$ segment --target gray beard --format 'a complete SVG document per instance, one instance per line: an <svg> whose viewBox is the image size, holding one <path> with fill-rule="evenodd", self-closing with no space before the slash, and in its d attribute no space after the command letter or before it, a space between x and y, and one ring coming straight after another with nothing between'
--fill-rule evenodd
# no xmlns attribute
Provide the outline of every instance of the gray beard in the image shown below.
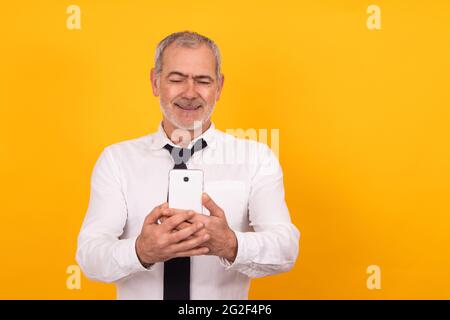
<svg viewBox="0 0 450 320"><path fill-rule="evenodd" d="M191 124L193 125L187 126L181 125L177 120L175 116L169 112L167 112L165 108L160 101L160 107L161 111L166 119L168 120L176 127L183 130L195 130L200 128L210 117L215 106L215 103L214 105L204 117L200 120L196 120Z"/></svg>

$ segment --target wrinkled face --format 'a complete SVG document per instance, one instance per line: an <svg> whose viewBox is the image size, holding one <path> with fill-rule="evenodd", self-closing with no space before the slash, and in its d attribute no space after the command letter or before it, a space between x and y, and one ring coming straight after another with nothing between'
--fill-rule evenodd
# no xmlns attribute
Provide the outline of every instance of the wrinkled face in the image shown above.
<svg viewBox="0 0 450 320"><path fill-rule="evenodd" d="M177 128L188 130L193 130L208 121L214 108L216 101L219 99L223 83L223 77L217 79L215 69L215 58L211 49L206 45L202 44L195 48L183 47L173 43L164 50L162 61L162 69L159 75L152 69L152 86L154 95L160 97L160 103L164 118Z"/></svg>

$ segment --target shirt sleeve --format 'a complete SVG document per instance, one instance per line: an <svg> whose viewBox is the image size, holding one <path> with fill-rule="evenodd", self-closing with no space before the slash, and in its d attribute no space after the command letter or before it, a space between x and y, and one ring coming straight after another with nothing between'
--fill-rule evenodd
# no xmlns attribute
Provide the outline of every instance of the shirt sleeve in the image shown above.
<svg viewBox="0 0 450 320"><path fill-rule="evenodd" d="M294 265L298 255L299 247L300 232L291 221L289 211L285 201L282 169L276 156L266 145L260 144L260 149L257 170L252 180L248 208L250 225L254 231L250 232L235 231L238 245L237 255L233 263L223 258L218 258L226 270L234 270L242 273L252 278L262 277L278 273L289 271Z"/></svg>
<svg viewBox="0 0 450 320"><path fill-rule="evenodd" d="M148 270L139 261L135 248L136 237L121 239L127 218L127 206L122 190L119 171L109 147L103 150L95 165L91 178L91 187L89 205L78 238L78 245L76 259L85 276L93 280L105 282L114 282L135 272Z"/></svg>

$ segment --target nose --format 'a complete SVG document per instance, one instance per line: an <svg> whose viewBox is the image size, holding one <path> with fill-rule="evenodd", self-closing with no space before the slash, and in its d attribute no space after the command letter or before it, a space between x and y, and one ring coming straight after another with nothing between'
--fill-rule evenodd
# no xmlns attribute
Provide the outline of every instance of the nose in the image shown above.
<svg viewBox="0 0 450 320"><path fill-rule="evenodd" d="M195 98L198 96L196 91L195 84L193 80L194 79L189 79L187 82L186 88L185 89L184 96L189 99Z"/></svg>

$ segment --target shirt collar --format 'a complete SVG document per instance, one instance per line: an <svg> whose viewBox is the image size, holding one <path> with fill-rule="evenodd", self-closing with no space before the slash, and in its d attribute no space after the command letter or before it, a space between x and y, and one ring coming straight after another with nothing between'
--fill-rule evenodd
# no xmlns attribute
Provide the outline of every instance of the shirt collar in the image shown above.
<svg viewBox="0 0 450 320"><path fill-rule="evenodd" d="M162 126L162 120L158 126L156 133L152 134L151 138L150 148L153 150L158 150L163 148L167 144L171 144L169 145L176 146L168 137ZM214 149L216 145L216 133L215 126L212 121L209 128L199 136L189 143L188 148L190 148L194 145L196 141L202 138L207 142L207 146Z"/></svg>

